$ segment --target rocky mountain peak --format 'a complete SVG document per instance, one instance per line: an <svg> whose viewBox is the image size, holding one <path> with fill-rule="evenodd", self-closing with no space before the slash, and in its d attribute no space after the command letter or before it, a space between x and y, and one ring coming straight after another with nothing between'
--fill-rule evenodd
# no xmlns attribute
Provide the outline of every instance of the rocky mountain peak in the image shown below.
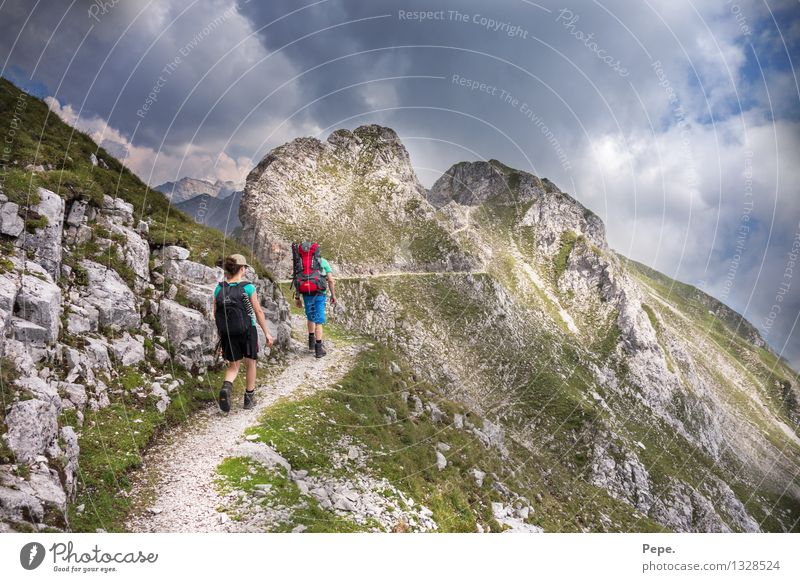
<svg viewBox="0 0 800 582"><path fill-rule="evenodd" d="M453 203L459 206L474 207L486 204L501 206L515 206L524 214L520 225L536 227L539 232L540 243L554 251L563 232L572 232L579 236L585 236L591 243L599 248L608 248L604 225L600 218L568 194L563 192L547 178L540 178L530 173L512 168L496 160L471 162L460 162L448 169L434 184L428 194L428 199L437 209Z"/></svg>
<svg viewBox="0 0 800 582"><path fill-rule="evenodd" d="M396 269L419 270L433 263L463 265L469 259L457 247L443 226L435 220L435 210L425 198L426 194L414 171L407 151L392 129L368 124L352 130L341 129L332 133L324 142L314 138L299 138L272 150L248 176L240 211L244 241L254 247L260 259L271 268L285 273L289 266L290 241L310 238L320 241L327 256L343 268L353 271Z"/></svg>

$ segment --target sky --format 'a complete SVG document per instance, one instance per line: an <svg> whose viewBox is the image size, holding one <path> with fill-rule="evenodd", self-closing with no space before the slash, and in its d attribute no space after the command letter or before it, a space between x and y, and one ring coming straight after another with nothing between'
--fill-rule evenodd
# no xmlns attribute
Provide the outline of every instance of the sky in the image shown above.
<svg viewBox="0 0 800 582"><path fill-rule="evenodd" d="M800 82L795 70L800 40L800 6L795 0L577 0L569 2L446 0L317 0L97 0L93 1L7 0L0 4L0 74L45 100L59 116L88 133L152 186L184 176L242 182L251 168L274 147L300 136L325 137L337 128L377 123L394 128L408 149L420 180L428 187L456 161L495 159L553 181L605 220L610 245L620 253L703 289L747 316L775 350L800 370Z"/></svg>

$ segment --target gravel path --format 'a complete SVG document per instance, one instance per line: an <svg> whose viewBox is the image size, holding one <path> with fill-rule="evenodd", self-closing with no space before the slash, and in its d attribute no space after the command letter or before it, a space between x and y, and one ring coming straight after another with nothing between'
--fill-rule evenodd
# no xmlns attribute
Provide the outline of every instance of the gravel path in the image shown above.
<svg viewBox="0 0 800 582"><path fill-rule="evenodd" d="M327 356L318 360L306 350L289 354L286 369L271 383L257 387L257 404L253 410L242 410L240 400L235 400L230 414L226 415L213 408L200 412L186 424L169 434L146 455L144 467L135 475L132 496L145 495L147 491L155 491L154 500L127 520L127 530L134 532L230 532L234 526L223 513L217 512L217 507L224 506L226 501L217 491L214 483L217 467L243 439L243 430L256 424L262 412L282 397L304 394L327 386L341 378L351 367L361 346L338 346L332 341L326 340ZM293 317L293 325L302 332L299 337L305 337L305 320Z"/></svg>

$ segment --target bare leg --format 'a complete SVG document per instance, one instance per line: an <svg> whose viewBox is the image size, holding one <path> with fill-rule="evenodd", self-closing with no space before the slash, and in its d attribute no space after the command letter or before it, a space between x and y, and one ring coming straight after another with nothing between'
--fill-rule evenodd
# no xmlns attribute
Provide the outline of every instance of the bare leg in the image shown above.
<svg viewBox="0 0 800 582"><path fill-rule="evenodd" d="M307 320L307 325L308 333L311 334L315 333L315 326L314 322L309 320L308 322Z"/></svg>
<svg viewBox="0 0 800 582"><path fill-rule="evenodd" d="M246 381L247 391L251 391L255 389L256 375L256 365L257 361L255 359L245 358L246 368Z"/></svg>
<svg viewBox="0 0 800 582"><path fill-rule="evenodd" d="M323 338L323 325L321 324L316 324L314 329L315 337L316 341L321 341ZM308 332L311 333L311 331Z"/></svg>
<svg viewBox="0 0 800 582"><path fill-rule="evenodd" d="M230 362L224 376L225 381L232 382L234 381L238 374L241 362L242 361L233 361L235 362Z"/></svg>

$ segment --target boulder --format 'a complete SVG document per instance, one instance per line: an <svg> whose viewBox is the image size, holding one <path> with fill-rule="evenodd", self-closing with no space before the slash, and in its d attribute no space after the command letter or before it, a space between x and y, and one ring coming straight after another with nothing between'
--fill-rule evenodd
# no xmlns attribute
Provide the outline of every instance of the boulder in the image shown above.
<svg viewBox="0 0 800 582"><path fill-rule="evenodd" d="M35 347L42 347L50 343L51 335L47 329L34 323L18 317L12 316L10 326L13 338L20 342L28 348Z"/></svg>
<svg viewBox="0 0 800 582"><path fill-rule="evenodd" d="M3 345L3 355L8 359L20 370L29 370L34 368L35 363L31 354L31 350L22 342L13 338L6 338Z"/></svg>
<svg viewBox="0 0 800 582"><path fill-rule="evenodd" d="M135 337L126 332L121 337L116 339L111 342L111 350L117 360L123 365L129 366L137 364L145 359L145 354L143 340L140 335Z"/></svg>
<svg viewBox="0 0 800 582"><path fill-rule="evenodd" d="M108 388L106 384L99 380L96 380L94 387L94 397L89 399L89 406L94 411L104 408L110 404L110 400L108 396Z"/></svg>
<svg viewBox="0 0 800 582"><path fill-rule="evenodd" d="M75 304L69 304L68 308L67 325L67 330L69 334L76 335L81 335L88 332L93 332L98 330L99 322L99 310L88 304L81 305Z"/></svg>
<svg viewBox="0 0 800 582"><path fill-rule="evenodd" d="M209 318L213 316L214 292L216 285L202 285L190 283L183 283L180 287L189 304L195 308L201 311Z"/></svg>
<svg viewBox="0 0 800 582"><path fill-rule="evenodd" d="M64 488L69 498L74 495L76 487L76 476L78 468L78 461L80 449L78 441L78 437L73 427L69 426L65 426L61 428L60 435L64 445L64 454L66 461L63 468L64 472Z"/></svg>
<svg viewBox="0 0 800 582"><path fill-rule="evenodd" d="M85 408L87 403L87 393L84 385L76 383L64 382L58 382L57 385L59 393L73 406L78 410L82 412Z"/></svg>
<svg viewBox="0 0 800 582"><path fill-rule="evenodd" d="M101 223L108 227L115 222L127 225L133 225L133 205L120 198L113 198L106 195L103 200L101 214L111 220L102 220Z"/></svg>
<svg viewBox="0 0 800 582"><path fill-rule="evenodd" d="M67 497L57 472L48 468L46 464L40 463L32 469L28 482L31 494L41 503L43 510L43 516L40 521L49 526L53 526L64 529L67 525Z"/></svg>
<svg viewBox="0 0 800 582"><path fill-rule="evenodd" d="M4 438L8 446L13 452L18 462L30 462L47 450L54 444L58 432L57 413L56 408L49 402L37 399L33 399L14 403L5 419L8 430Z"/></svg>
<svg viewBox="0 0 800 582"><path fill-rule="evenodd" d="M53 344L57 340L60 327L61 305L61 290L44 270L34 263L26 263L26 269L30 274L26 273L22 278L22 283L16 298L14 313L18 316L45 329L46 334L44 343Z"/></svg>
<svg viewBox="0 0 800 582"><path fill-rule="evenodd" d="M15 477L11 472L11 466L1 466L0 471L0 522L24 522L41 523L44 518L44 509L40 501L36 498L32 489L26 480Z"/></svg>
<svg viewBox="0 0 800 582"><path fill-rule="evenodd" d="M77 227L81 226L86 215L86 211L88 204L86 201L80 200L76 200L71 207L66 220L66 224L70 226Z"/></svg>
<svg viewBox="0 0 800 582"><path fill-rule="evenodd" d="M90 364L98 371L110 370L111 365L107 343L103 340L95 338L86 337L85 354Z"/></svg>
<svg viewBox="0 0 800 582"><path fill-rule="evenodd" d="M0 205L0 233L6 235L13 237L18 237L24 229L24 221L18 214L19 208L18 204L10 202L5 202Z"/></svg>
<svg viewBox="0 0 800 582"><path fill-rule="evenodd" d="M164 262L172 260L181 261L188 259L190 253L188 249L182 247L176 246L169 246L163 249L162 255Z"/></svg>
<svg viewBox="0 0 800 582"><path fill-rule="evenodd" d="M0 348L2 348L7 329L10 323L16 301L16 297L21 284L18 276L13 272L0 273ZM17 262L12 258L12 262L17 266Z"/></svg>
<svg viewBox="0 0 800 582"><path fill-rule="evenodd" d="M212 349L213 335L213 329L211 321L195 310L181 305L173 300L163 299L159 305L159 317L162 328L167 339L180 353L187 353L191 349L196 348L195 342L207 345L208 350ZM195 340L190 346L189 340Z"/></svg>
<svg viewBox="0 0 800 582"><path fill-rule="evenodd" d="M149 268L150 250L148 242L132 229L114 224L109 227L114 232L125 237L125 241L120 250L122 255L121 257L131 268L136 276L136 286L137 290L141 290L149 281Z"/></svg>
<svg viewBox="0 0 800 582"><path fill-rule="evenodd" d="M32 211L46 219L47 224L38 229L33 233L23 233L18 240L22 248L33 253L35 261L41 264L55 281L59 278L62 253L62 235L65 205L64 200L55 193L43 188L38 188L37 192L40 199L39 203L32 207Z"/></svg>
<svg viewBox="0 0 800 582"><path fill-rule="evenodd" d="M122 329L137 328L141 322L136 297L132 291L114 270L89 260L83 260L80 265L86 270L89 284L82 292L82 297L86 303L97 309L99 313L99 325L115 329Z"/></svg>
<svg viewBox="0 0 800 582"><path fill-rule="evenodd" d="M48 402L54 406L57 414L61 412L63 405L61 397L56 386L36 376L31 376L22 377L16 381L17 386L33 394L37 399Z"/></svg>
<svg viewBox="0 0 800 582"><path fill-rule="evenodd" d="M156 408L162 415L170 404L171 400L167 392L159 382L154 382L151 386L150 395L158 399L156 406Z"/></svg>
<svg viewBox="0 0 800 582"><path fill-rule="evenodd" d="M44 522L47 514L51 514L52 504L46 509L42 500L36 496L40 491L46 499L45 503L51 503L55 498L57 512L61 505L61 500L57 492L53 490L51 485L44 481L39 474L39 467L35 467L36 477L30 480L14 475L12 466L4 465L0 467L0 522L17 523L25 522L39 524Z"/></svg>
<svg viewBox="0 0 800 582"><path fill-rule="evenodd" d="M159 345L154 343L154 349L155 359L158 364L163 365L168 359L169 361L170 356L169 352Z"/></svg>
<svg viewBox="0 0 800 582"><path fill-rule="evenodd" d="M214 285L223 278L223 273L222 269L209 267L196 262L183 259L165 257L164 262L164 276L175 282L182 283L191 283L203 285ZM173 255L182 256L182 254L172 253ZM169 247L172 248L181 248L179 247Z"/></svg>

